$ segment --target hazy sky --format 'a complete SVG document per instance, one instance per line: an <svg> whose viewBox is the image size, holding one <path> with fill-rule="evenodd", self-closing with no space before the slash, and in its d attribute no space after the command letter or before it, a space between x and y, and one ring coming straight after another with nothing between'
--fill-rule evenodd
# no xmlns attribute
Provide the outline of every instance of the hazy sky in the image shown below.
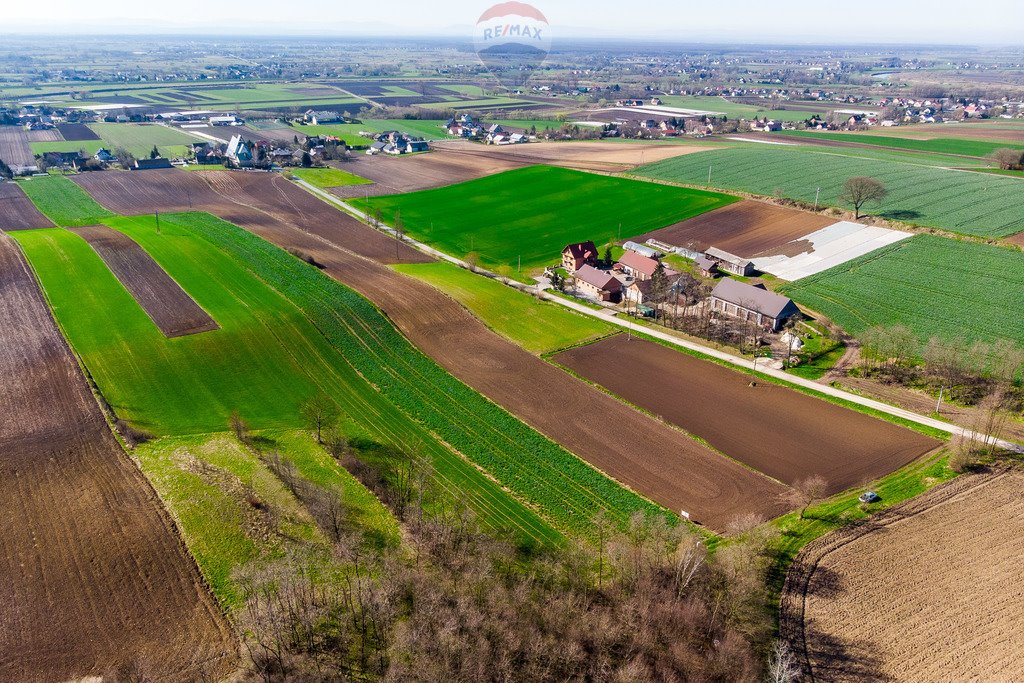
<svg viewBox="0 0 1024 683"><path fill-rule="evenodd" d="M668 39L684 43L729 40L756 42L888 42L1024 45L1024 0L862 0L823 2L791 2L784 0L714 0L626 2L622 0L538 0L532 4L549 18L552 36L623 36ZM1 32L195 32L221 34L254 33L273 34L301 33L334 34L468 35L480 14L494 2L453 2L414 0L302 0L294 3L271 0L50 0L43 3L4 0L0 18Z"/></svg>

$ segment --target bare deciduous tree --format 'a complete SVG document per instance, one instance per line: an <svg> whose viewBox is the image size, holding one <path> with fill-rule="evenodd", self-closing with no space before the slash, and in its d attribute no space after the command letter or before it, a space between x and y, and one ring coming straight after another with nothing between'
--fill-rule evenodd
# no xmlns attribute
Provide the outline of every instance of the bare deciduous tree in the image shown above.
<svg viewBox="0 0 1024 683"><path fill-rule="evenodd" d="M990 157L1004 170L1021 170L1024 166L1024 150L1008 148L1002 148L995 150Z"/></svg>
<svg viewBox="0 0 1024 683"><path fill-rule="evenodd" d="M770 683L794 683L801 678L801 670L796 658L785 641L780 639L775 642L769 660L766 680Z"/></svg>
<svg viewBox="0 0 1024 683"><path fill-rule="evenodd" d="M792 499L802 506L799 517L802 521L805 517L805 514L810 505L824 497L828 487L827 481L822 475L812 475L796 482L793 487Z"/></svg>
<svg viewBox="0 0 1024 683"><path fill-rule="evenodd" d="M310 429L315 431L317 443L323 445L322 432L338 418L339 410L336 403L328 397L322 394L318 394L305 402L301 408L301 414Z"/></svg>
<svg viewBox="0 0 1024 683"><path fill-rule="evenodd" d="M881 182L874 178L862 176L848 178L845 182L843 191L839 198L852 204L855 210L855 219L860 219L860 210L867 202L879 202L889 193Z"/></svg>

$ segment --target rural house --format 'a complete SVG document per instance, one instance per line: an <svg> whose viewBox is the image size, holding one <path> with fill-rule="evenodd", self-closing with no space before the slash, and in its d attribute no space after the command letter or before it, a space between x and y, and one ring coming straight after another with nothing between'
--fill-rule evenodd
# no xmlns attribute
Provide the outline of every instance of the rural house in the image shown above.
<svg viewBox="0 0 1024 683"><path fill-rule="evenodd" d="M169 169L173 167L168 159L161 157L145 159L138 159L136 160L132 170Z"/></svg>
<svg viewBox="0 0 1024 683"><path fill-rule="evenodd" d="M574 275L577 291L582 294L603 301L616 302L620 299L621 287L620 281L608 272L600 270L590 265L583 265Z"/></svg>
<svg viewBox="0 0 1024 683"><path fill-rule="evenodd" d="M713 289L710 300L712 310L718 311L726 315L752 322L774 332L778 331L788 318L800 312L791 299L769 291L762 284L750 285L731 278L725 278Z"/></svg>
<svg viewBox="0 0 1024 683"><path fill-rule="evenodd" d="M696 267L704 277L714 277L718 275L718 267L716 261L705 256L702 256L695 261L695 265Z"/></svg>
<svg viewBox="0 0 1024 683"><path fill-rule="evenodd" d="M634 251L628 250L624 252L617 265L625 274L639 280L645 280L650 279L660 263L656 260Z"/></svg>
<svg viewBox="0 0 1024 683"><path fill-rule="evenodd" d="M585 265L596 266L598 254L596 247L592 241L585 242L570 244L563 248L562 253L562 266L569 273L574 273Z"/></svg>
<svg viewBox="0 0 1024 683"><path fill-rule="evenodd" d="M251 166L253 161L253 155L252 151L247 143L243 141L240 135L236 135L231 138L225 154L227 158L241 166Z"/></svg>
<svg viewBox="0 0 1024 683"><path fill-rule="evenodd" d="M755 270L752 262L748 260L714 247L709 247L705 253L705 257L715 262L719 270L742 276L748 276L754 273Z"/></svg>

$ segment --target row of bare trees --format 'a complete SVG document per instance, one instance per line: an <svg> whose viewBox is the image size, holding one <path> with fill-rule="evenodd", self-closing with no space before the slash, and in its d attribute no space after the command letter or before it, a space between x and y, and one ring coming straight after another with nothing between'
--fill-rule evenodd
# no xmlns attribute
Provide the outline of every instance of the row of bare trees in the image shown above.
<svg viewBox="0 0 1024 683"><path fill-rule="evenodd" d="M755 516L742 517L731 526L732 538L711 556L701 536L687 527L637 513L627 519L609 511L594 519L595 538L570 540L564 547L530 547L484 530L471 513L437 494L429 461L415 447L405 450L374 443L350 443L333 434L338 413L308 406L307 420L343 466L350 470L392 509L404 529L402 547L388 547L363 528L339 494L305 480L286 457L274 451L258 455L310 511L332 545L327 563L321 550L291 551L281 560L237 575L245 603L235 616L243 633L252 677L265 681L316 681L339 680L425 681L684 680L723 681L796 680L798 668L785 647L772 648L773 621L767 609L766 577L776 536ZM259 453L259 443L237 417L232 428Z"/></svg>

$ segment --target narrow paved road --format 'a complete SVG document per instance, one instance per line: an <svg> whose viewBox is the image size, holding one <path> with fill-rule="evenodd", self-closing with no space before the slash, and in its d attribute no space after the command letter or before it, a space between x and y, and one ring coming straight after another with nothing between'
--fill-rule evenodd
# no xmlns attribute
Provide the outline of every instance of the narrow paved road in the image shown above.
<svg viewBox="0 0 1024 683"><path fill-rule="evenodd" d="M784 382L872 409L953 435L961 436L985 443L994 443L997 447L1024 454L1024 446L977 432L951 423L897 407L882 402L761 365L756 365L756 361L733 355L671 334L655 328L637 325L630 317L623 318L607 309L592 309L580 303L562 298L541 290L538 295L547 300L630 331L639 332L678 347L694 351L728 363L738 369L758 372ZM372 226L370 217L333 195L302 180L297 180L299 184L309 191ZM404 240L425 252L462 267L469 267L467 263L405 236ZM506 284L532 294L538 294L538 288L509 280ZM497 275L477 268L482 274L502 281ZM394 230L382 224L379 229L394 235Z"/></svg>

